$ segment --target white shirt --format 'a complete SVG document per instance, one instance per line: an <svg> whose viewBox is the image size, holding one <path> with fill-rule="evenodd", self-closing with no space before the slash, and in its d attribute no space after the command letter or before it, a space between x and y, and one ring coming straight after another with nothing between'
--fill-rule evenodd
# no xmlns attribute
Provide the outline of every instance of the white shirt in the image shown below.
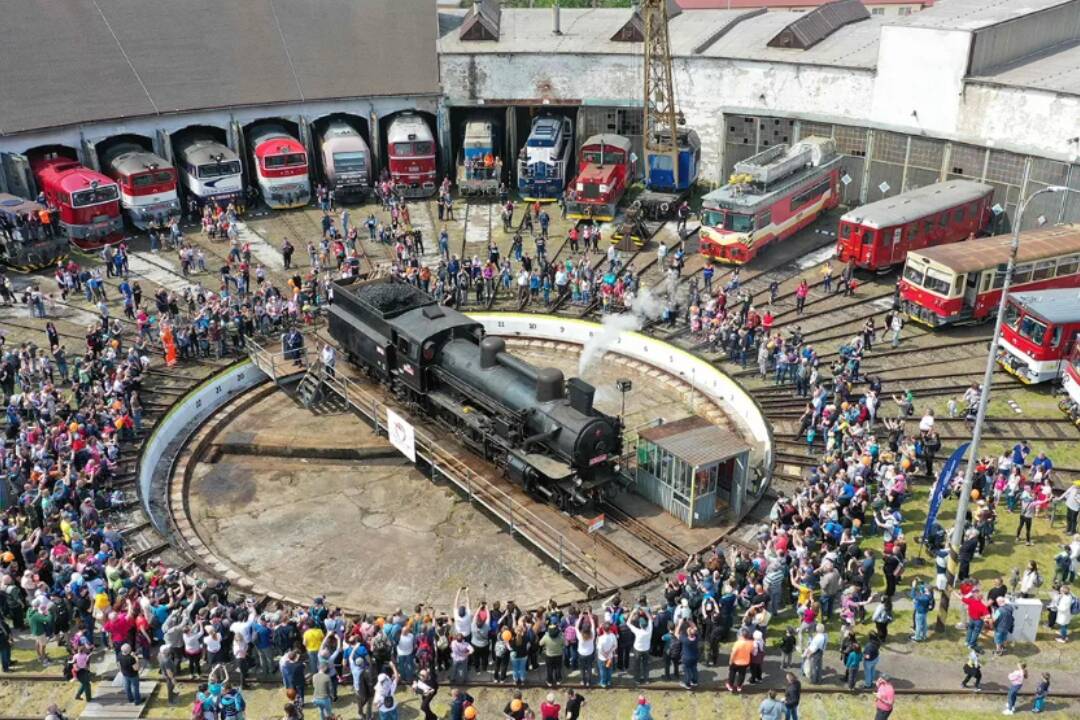
<svg viewBox="0 0 1080 720"><path fill-rule="evenodd" d="M413 653L415 636L411 633L402 632L397 643L396 651L399 656L408 656Z"/></svg>
<svg viewBox="0 0 1080 720"><path fill-rule="evenodd" d="M645 628L641 628L632 623L628 626L635 636L634 647L635 652L647 652L650 650L652 630L652 622L650 617Z"/></svg>
<svg viewBox="0 0 1080 720"><path fill-rule="evenodd" d="M1080 486L1075 485L1071 485L1065 492L1062 497L1068 509L1074 512L1080 511Z"/></svg>
<svg viewBox="0 0 1080 720"><path fill-rule="evenodd" d="M924 415L920 421L919 428L921 432L929 432L934 426L935 418L928 414Z"/></svg>
<svg viewBox="0 0 1080 720"><path fill-rule="evenodd" d="M598 658L602 661L606 661L612 659L617 649L618 643L617 636L613 633L606 633L597 640L597 652Z"/></svg>
<svg viewBox="0 0 1080 720"><path fill-rule="evenodd" d="M455 631L464 636L472 635L472 614L467 608L464 615L455 615L454 620Z"/></svg>

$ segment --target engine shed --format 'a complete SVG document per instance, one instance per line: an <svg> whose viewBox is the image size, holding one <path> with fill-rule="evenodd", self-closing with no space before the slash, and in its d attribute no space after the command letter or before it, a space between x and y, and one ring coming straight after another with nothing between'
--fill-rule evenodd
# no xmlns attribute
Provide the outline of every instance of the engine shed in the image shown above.
<svg viewBox="0 0 1080 720"><path fill-rule="evenodd" d="M635 476L635 491L691 527L707 525L719 518L732 523L739 521L757 498L752 496L749 474L751 448L739 434L717 425L698 415L692 415L682 419L641 430L638 434Z"/></svg>

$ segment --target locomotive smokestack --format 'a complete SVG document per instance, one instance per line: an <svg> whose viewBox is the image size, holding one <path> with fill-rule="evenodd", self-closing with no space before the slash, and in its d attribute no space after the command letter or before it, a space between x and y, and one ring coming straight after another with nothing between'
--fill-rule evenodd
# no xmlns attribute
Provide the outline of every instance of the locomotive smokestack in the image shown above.
<svg viewBox="0 0 1080 720"><path fill-rule="evenodd" d="M564 377L562 372L556 368L551 367L538 369L536 376L536 397L538 402L548 402L562 398L564 395Z"/></svg>
<svg viewBox="0 0 1080 720"><path fill-rule="evenodd" d="M566 382L567 393L570 404L573 409L585 415L591 415L595 392L595 388L590 384L578 377L574 377Z"/></svg>
<svg viewBox="0 0 1080 720"><path fill-rule="evenodd" d="M561 35L561 27L560 6L558 0L552 4L552 33L555 35Z"/></svg>
<svg viewBox="0 0 1080 720"><path fill-rule="evenodd" d="M498 362L497 357L499 353L505 352L506 344L503 338L492 336L487 336L480 342L481 356L481 368L486 369L497 366Z"/></svg>

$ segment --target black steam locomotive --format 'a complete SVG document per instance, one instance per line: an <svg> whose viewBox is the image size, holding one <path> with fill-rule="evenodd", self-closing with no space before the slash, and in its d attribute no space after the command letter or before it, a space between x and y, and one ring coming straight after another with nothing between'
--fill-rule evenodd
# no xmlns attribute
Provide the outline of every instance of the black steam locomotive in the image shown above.
<svg viewBox="0 0 1080 720"><path fill-rule="evenodd" d="M336 284L329 319L329 332L351 360L388 387L403 401L441 422L478 453L493 461L529 492L552 501L562 508L580 507L616 491L621 447L621 420L593 408L594 387L577 377L565 382L560 369L538 368L506 352L504 339L484 336L483 326L457 311L437 304L433 297L406 283L385 279Z"/></svg>

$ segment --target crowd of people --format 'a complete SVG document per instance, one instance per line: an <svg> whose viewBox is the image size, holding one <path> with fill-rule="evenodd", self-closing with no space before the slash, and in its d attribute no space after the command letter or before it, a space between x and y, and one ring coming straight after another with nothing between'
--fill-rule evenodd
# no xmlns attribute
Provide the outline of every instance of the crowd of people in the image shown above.
<svg viewBox="0 0 1080 720"><path fill-rule="evenodd" d="M724 545L689 560L656 597L615 595L599 603L524 608L505 598L472 598L466 587L445 607L422 605L381 615L349 615L317 596L307 607L261 606L222 583L207 583L151 559L134 559L105 513L130 501L112 485L124 447L142 434L142 383L156 352L168 362L242 351L245 336L280 332L332 297L332 277L357 273L364 257L349 210L324 211L323 237L306 243L311 272L290 277L285 293L277 289L239 236L237 209L224 206L204 213L202 230L229 247L213 292L195 283L178 293L161 287L147 297L131 272L125 243L103 253L104 272L70 263L57 267L56 280L62 302L82 296L100 315L72 360L56 327L47 323L44 344L1 345L0 384L6 410L5 442L0 452L8 496L0 526L0 668L10 671L12 642L27 632L43 665L49 664L48 643L54 640L68 650L63 666L88 701L93 696L91 659L101 648L114 656L130 702L140 703L138 677L153 668L165 683L170 703L183 674L201 680L192 712L206 720L243 718L245 685L256 679L281 681L290 720L313 706L325 720L339 696L351 688L360 717L395 720L402 693L415 693L425 720L437 717L431 704L447 682L451 719L474 720L479 713L465 689L475 679L514 686L504 714L516 720L537 716L524 694L545 684L539 718L579 718L590 688L667 680L693 691L705 666L733 694L766 681L766 661L779 663L783 691L770 690L760 702L761 717L797 719L803 683L823 683L827 653L837 651L838 681L871 690L878 720L890 717L896 688L882 667L882 650L896 641L894 602L911 603L913 643L929 639L928 615L953 590L964 605L967 657L962 685L982 689L984 629L992 631L995 654L1007 654L1017 598L1039 596L1044 572L1034 562L1011 584L1000 578L987 590L971 576L971 565L991 551L1004 517L1015 514L1017 542L1055 501L1066 505L1069 534L1076 533L1080 484L1056 500L1052 494L1053 462L1023 441L1003 456L979 460L955 589L945 582L944 528L933 527L924 540L937 570L933 582L905 581L914 529L905 512L919 478L933 478L940 443L932 410L917 421L912 393L894 394L890 413L880 379L861 377L858 360L877 341L874 323L845 344L826 381L815 351L795 328L784 335L771 329L778 288L770 287L766 313L759 315L736 273L714 290L711 272L689 285L688 322L735 363L757 356L762 377L771 374L808 399L798 433L820 460L797 493L777 500L751 547ZM393 244L393 272L453 303L483 302L500 287L546 301L567 292L574 302L629 303L639 290L615 251L597 266L598 235L568 238L568 264L546 262L548 225L532 207L524 212L541 231L532 235L537 265L516 237L508 259L494 248L485 262L458 260L439 236L439 265L426 268L423 239L411 223L409 206L387 188L380 199L389 221L366 218L368 238ZM1080 535L1054 556L1046 618L1066 643L1078 602L1070 589L1080 564ZM166 240L188 279L205 274L206 252L170 229ZM1022 664L1006 676L1010 714L1029 674ZM111 312L108 278L113 277L133 332ZM685 259L661 246L657 260L677 277ZM1042 709L1051 688L1048 674L1035 686L1035 709ZM634 720L649 720L652 708L642 695ZM291 271L292 243L285 240L282 264ZM881 552L866 547L879 535ZM977 386L964 402L978 401Z"/></svg>

